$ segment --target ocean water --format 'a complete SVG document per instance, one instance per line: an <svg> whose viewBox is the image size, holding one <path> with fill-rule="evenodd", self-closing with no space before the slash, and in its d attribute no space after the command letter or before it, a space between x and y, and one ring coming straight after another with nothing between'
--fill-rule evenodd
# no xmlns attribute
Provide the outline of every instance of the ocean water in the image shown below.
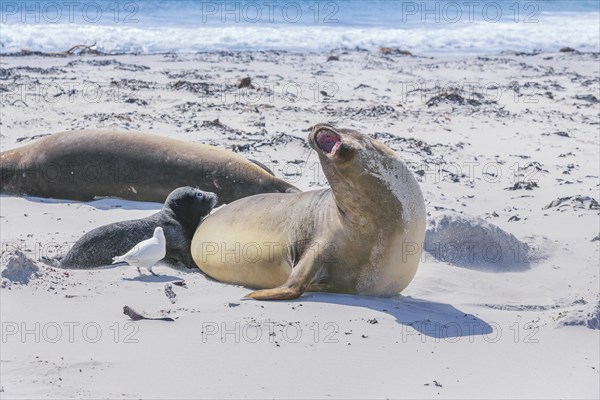
<svg viewBox="0 0 600 400"><path fill-rule="evenodd" d="M96 44L97 49L107 52L161 53L174 51L187 52L214 50L271 49L297 51L314 51L345 47L376 48L380 46L397 47L419 53L494 53L505 50L528 51L536 50L555 51L566 45L584 51L600 51L600 0L496 1L452 1L334 0L330 1L298 0L176 1L172 0L104 1L11 1L0 0L0 53L14 52L23 49L46 51L63 51L77 44Z"/></svg>

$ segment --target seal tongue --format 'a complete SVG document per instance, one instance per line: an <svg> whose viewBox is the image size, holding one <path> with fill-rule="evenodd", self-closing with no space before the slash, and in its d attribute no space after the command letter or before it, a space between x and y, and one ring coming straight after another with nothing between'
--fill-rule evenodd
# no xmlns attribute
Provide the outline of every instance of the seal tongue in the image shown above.
<svg viewBox="0 0 600 400"><path fill-rule="evenodd" d="M321 130L317 132L315 139L318 145L323 151L330 154L336 145L341 143L340 137L335 133L331 131L327 130Z"/></svg>

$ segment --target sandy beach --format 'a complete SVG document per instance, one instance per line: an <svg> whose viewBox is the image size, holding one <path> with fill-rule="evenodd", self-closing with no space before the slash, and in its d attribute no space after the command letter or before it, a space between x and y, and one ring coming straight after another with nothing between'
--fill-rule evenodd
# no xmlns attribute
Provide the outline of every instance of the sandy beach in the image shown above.
<svg viewBox="0 0 600 400"><path fill-rule="evenodd" d="M42 136L66 130L101 128L143 132L226 148L266 164L279 177L306 191L328 186L317 157L306 141L310 126L323 121L354 129L379 139L400 154L420 181L430 223L457 214L479 227L497 226L498 238L514 237L529 248L526 262L516 253L473 263L432 248L424 253L415 279L402 294L392 298L307 293L296 301L271 302L241 301L249 289L211 281L196 271L157 266L160 277L139 276L134 267L92 271L55 269L37 261L64 251L86 231L108 223L149 216L162 205L103 198L85 203L66 200L5 196L0 197L2 260L1 317L2 323L1 398L420 398L598 398L600 394L600 297L599 226L600 54L587 52L504 52L485 55L409 55L391 48L382 50L338 49L327 52L257 51L51 57L4 55L0 64L0 145L3 151L23 145ZM7 266L17 247L35 262L28 273L17 273ZM175 322L132 321L121 312L124 305L151 316L170 316ZM187 287L173 286L174 300L165 295L165 284L183 278ZM252 83L237 87L248 76Z"/></svg>

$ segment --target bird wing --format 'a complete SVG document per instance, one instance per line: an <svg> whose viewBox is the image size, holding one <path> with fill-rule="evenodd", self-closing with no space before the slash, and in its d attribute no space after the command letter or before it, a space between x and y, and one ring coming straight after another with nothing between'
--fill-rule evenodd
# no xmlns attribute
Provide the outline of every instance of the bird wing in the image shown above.
<svg viewBox="0 0 600 400"><path fill-rule="evenodd" d="M124 255L113 258L113 262L125 262L136 265L138 264L143 265L152 265L164 257L166 253L165 244L160 242L154 238L150 238L141 242L136 245L126 253Z"/></svg>

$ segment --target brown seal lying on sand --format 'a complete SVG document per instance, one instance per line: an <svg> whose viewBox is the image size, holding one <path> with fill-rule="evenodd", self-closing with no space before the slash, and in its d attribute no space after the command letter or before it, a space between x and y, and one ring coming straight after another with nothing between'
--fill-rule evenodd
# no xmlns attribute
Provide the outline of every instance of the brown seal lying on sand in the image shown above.
<svg viewBox="0 0 600 400"><path fill-rule="evenodd" d="M91 130L83 130L58 133L41 138L27 145L0 153L0 193L85 201L90 201L97 197L118 197L130 200L158 202L163 203L170 192L179 187L190 186L216 193L221 203L228 203L253 194L299 192L294 186L274 176L259 165L232 152L212 146L181 141L150 134Z"/></svg>
<svg viewBox="0 0 600 400"><path fill-rule="evenodd" d="M382 296L397 294L407 286L415 275L420 258L425 230L425 203L417 181L395 152L380 142L350 129L337 129L329 125L322 124L314 127L309 137L310 146L317 152L331 188L294 194L262 194L241 199L207 217L198 228L192 241L192 257L201 270L213 278L222 282L262 289L251 293L248 297L261 300L298 298L304 291L321 291Z"/></svg>

